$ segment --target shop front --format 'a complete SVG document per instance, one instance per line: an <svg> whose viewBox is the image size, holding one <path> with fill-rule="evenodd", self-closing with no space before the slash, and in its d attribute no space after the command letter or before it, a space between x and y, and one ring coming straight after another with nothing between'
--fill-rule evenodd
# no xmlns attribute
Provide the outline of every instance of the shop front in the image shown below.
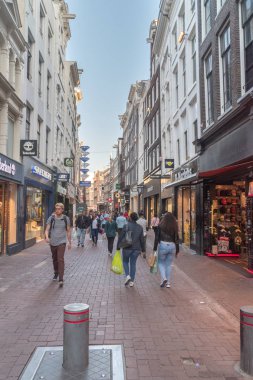
<svg viewBox="0 0 253 380"><path fill-rule="evenodd" d="M44 238L44 233L47 219L54 209L54 192L53 171L34 159L29 157L24 157L25 182L24 193L25 215L25 229L24 234L25 248L29 247Z"/></svg>
<svg viewBox="0 0 253 380"><path fill-rule="evenodd" d="M22 250L22 222L24 210L22 206L23 184L24 175L23 174L23 165L1 154L0 155L0 254L6 254L10 255L18 252Z"/></svg>
<svg viewBox="0 0 253 380"><path fill-rule="evenodd" d="M199 199L200 185L197 180L197 159L194 160L178 168L173 171L171 181L165 188L166 191L170 190L170 195L166 200L168 203L167 207L175 214L178 222L180 243L181 242L187 247L199 252L200 248L199 232L201 228L201 205Z"/></svg>
<svg viewBox="0 0 253 380"><path fill-rule="evenodd" d="M234 264L240 265L253 274L253 250L251 239L253 236L253 193L251 184L253 184L253 161L252 148L253 144L252 121L250 121L241 126L225 137L221 137L216 143L208 147L201 157L199 177L203 180L203 219L204 224L203 233L203 252L210 257L220 257L226 260L234 260Z"/></svg>
<svg viewBox="0 0 253 380"><path fill-rule="evenodd" d="M144 210L145 216L148 222L148 226L149 224L150 226L151 220L155 215L160 216L161 212L161 198L160 196L161 192L161 188L160 179L151 179L149 178L144 180L144 187L143 191L144 203Z"/></svg>

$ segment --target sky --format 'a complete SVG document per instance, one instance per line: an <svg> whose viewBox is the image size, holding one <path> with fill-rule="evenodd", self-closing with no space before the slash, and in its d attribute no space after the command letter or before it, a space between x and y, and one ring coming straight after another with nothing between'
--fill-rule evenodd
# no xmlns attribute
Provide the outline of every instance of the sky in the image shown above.
<svg viewBox="0 0 253 380"><path fill-rule="evenodd" d="M149 79L150 65L149 66L150 46L146 41L148 37L151 22L158 17L160 0L67 0L70 13L76 14L76 20L70 20L71 36L67 51L67 59L77 61L78 67L84 70L81 76L81 87L84 97L82 101L78 103L78 111L81 116L82 125L79 129L79 139L90 147L90 164L89 168L91 172L105 169L109 164L110 156L113 152L113 146L117 141L118 137L122 137L122 129L117 115L124 114L131 85L140 80Z"/></svg>

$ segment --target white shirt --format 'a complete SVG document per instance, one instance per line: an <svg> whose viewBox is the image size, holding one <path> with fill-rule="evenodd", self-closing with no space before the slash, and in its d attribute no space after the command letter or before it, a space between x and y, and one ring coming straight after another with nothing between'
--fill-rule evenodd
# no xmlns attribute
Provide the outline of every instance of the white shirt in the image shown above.
<svg viewBox="0 0 253 380"><path fill-rule="evenodd" d="M94 219L92 222L92 229L97 229L98 227L98 223L97 219Z"/></svg>
<svg viewBox="0 0 253 380"><path fill-rule="evenodd" d="M146 236L147 234L147 229L146 231L147 225L147 223L146 219L145 219L141 217L141 219L140 217L137 221L137 225L138 223L143 229L143 235Z"/></svg>

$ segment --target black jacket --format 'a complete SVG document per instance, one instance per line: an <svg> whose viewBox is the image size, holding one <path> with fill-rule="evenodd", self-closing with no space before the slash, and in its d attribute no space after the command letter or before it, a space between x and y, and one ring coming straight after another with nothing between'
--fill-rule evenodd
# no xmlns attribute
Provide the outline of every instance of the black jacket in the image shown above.
<svg viewBox="0 0 253 380"><path fill-rule="evenodd" d="M124 237L125 235L126 230L128 227L128 231L132 231L132 240L133 242L131 246L127 248L124 248L124 250L137 250L141 252L145 251L144 239L143 232L143 228L135 222L129 221L123 228L121 233L118 239L117 245L117 249L121 249L119 247L120 243Z"/></svg>
<svg viewBox="0 0 253 380"><path fill-rule="evenodd" d="M77 227L81 229L85 229L89 227L91 223L91 221L89 217L84 215L79 215L76 220L75 225Z"/></svg>
<svg viewBox="0 0 253 380"><path fill-rule="evenodd" d="M179 239L177 231L172 234L171 235L164 231L159 228L161 227L158 226L155 237L154 246L154 251L158 250L157 249L158 243L160 243L160 241L170 242L174 242L176 245L176 253L180 252L179 251Z"/></svg>

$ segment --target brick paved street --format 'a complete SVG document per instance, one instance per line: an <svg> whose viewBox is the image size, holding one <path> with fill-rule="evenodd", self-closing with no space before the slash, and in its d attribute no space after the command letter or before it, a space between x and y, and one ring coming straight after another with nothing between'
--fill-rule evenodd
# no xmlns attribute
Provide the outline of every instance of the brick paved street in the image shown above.
<svg viewBox="0 0 253 380"><path fill-rule="evenodd" d="M93 248L89 239L83 248L74 248L66 254L66 266L65 283L62 289L52 280L52 264L48 246L43 242L14 256L0 258L0 380L17 379L36 346L51 346L62 345L62 329L63 305L74 302L83 302L89 304L92 316L90 324L90 344L123 344L125 357L126 379L165 380L180 380L196 378L206 378L212 380L238 380L244 378L234 371L234 365L239 361L239 338L238 305L252 304L253 280L244 277L204 257L192 256L184 253L175 263L171 289L159 289L159 276L150 274L145 259L138 258L136 284L134 288L125 288L123 276L114 275L110 270L111 258L107 256L106 241L100 240L97 248ZM235 287L239 287L239 291L233 292ZM149 242L149 250L152 242L152 238Z"/></svg>

